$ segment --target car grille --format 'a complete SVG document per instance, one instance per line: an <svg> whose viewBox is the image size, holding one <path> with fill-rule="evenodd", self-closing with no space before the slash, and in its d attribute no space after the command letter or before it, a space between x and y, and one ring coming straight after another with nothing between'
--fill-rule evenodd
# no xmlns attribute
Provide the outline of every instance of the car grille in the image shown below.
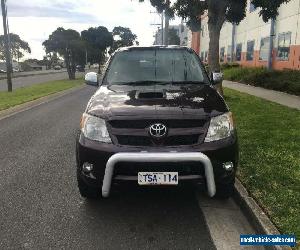
<svg viewBox="0 0 300 250"><path fill-rule="evenodd" d="M143 147L144 146L152 147L163 146L182 146L195 145L203 142L205 134L207 130L208 124L207 120L182 120L176 119L178 120L112 120L108 121L108 125L109 131L112 136L117 144L122 145ZM168 132L166 136L161 139L157 140L153 138L149 135L149 127L156 123L161 123L167 126Z"/></svg>
<svg viewBox="0 0 300 250"><path fill-rule="evenodd" d="M109 123L112 127L116 128L133 129L141 129L146 128L155 123L162 123L165 125L169 128L189 128L202 127L206 124L206 120L196 120L190 119L186 120L182 120L176 119L178 120L161 120L147 119L145 120L115 120L109 121Z"/></svg>
<svg viewBox="0 0 300 250"><path fill-rule="evenodd" d="M205 174L204 166L201 163L197 162L187 162L169 163L165 163L153 162L149 163L145 162L146 163L126 162L120 162L115 165L115 169L114 174L117 175L124 175L135 176L140 172L178 172L180 176L187 175L200 175L204 176Z"/></svg>

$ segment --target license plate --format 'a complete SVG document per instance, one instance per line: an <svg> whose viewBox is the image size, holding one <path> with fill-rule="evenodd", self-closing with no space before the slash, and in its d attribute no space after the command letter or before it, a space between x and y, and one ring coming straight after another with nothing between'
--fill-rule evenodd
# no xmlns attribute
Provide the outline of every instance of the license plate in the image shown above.
<svg viewBox="0 0 300 250"><path fill-rule="evenodd" d="M141 185L178 185L178 172L139 172L138 175L138 184Z"/></svg>

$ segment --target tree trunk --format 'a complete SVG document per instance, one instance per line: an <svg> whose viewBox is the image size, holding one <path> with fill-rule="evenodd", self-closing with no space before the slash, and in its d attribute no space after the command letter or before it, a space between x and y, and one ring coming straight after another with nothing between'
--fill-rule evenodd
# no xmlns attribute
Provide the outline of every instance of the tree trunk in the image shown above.
<svg viewBox="0 0 300 250"><path fill-rule="evenodd" d="M219 53L219 45L220 33L220 29L217 25L209 24L209 37L210 41L209 42L209 50L208 61L209 67L211 72L220 72Z"/></svg>
<svg viewBox="0 0 300 250"><path fill-rule="evenodd" d="M102 72L101 71L101 63L102 59L99 63L98 72L98 73L100 76Z"/></svg>
<svg viewBox="0 0 300 250"><path fill-rule="evenodd" d="M208 10L208 15L209 19L208 22L209 36L210 40L209 44L208 65L209 63L210 75L214 72L220 72L219 52L219 48L220 32L223 25L225 21L225 17L227 6L227 1L223 0L222 1L216 0L211 0L209 1ZM222 83L218 84L216 87L219 93L223 96L223 92Z"/></svg>
<svg viewBox="0 0 300 250"><path fill-rule="evenodd" d="M163 38L164 42L163 46L164 45L168 46L169 44L169 25L170 19L168 11L165 10L165 25L164 30L163 34L164 32ZM170 5L170 0L166 0L166 4L168 7L169 9Z"/></svg>
<svg viewBox="0 0 300 250"><path fill-rule="evenodd" d="M72 66L71 61L69 57L69 56L68 54L65 58L65 62L66 66L69 79L70 80L74 80L75 78L75 74L73 70L72 71Z"/></svg>
<svg viewBox="0 0 300 250"><path fill-rule="evenodd" d="M208 61L210 72L211 75L214 72L220 72L219 53L219 47L220 31L220 27L216 26L218 25L209 24L209 39L210 37L209 46L209 50ZM223 90L222 83L216 85L216 88L218 91L222 96L224 95Z"/></svg>
<svg viewBox="0 0 300 250"><path fill-rule="evenodd" d="M164 44L162 45L167 45L165 46L169 45L169 18L167 14L165 14L165 25L164 30L163 34L164 33L163 37L164 41Z"/></svg>

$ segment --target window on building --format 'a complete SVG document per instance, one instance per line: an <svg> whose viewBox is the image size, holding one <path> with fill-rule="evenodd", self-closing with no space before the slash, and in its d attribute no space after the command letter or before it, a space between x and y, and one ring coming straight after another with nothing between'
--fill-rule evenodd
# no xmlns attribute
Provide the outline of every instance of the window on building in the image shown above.
<svg viewBox="0 0 300 250"><path fill-rule="evenodd" d="M255 11L256 9L255 5L251 2L253 1L250 1L249 10L250 13Z"/></svg>
<svg viewBox="0 0 300 250"><path fill-rule="evenodd" d="M291 43L291 32L286 32L288 33L283 33L279 34L278 39L278 49L277 56L278 60L284 61L289 60L290 47Z"/></svg>
<svg viewBox="0 0 300 250"><path fill-rule="evenodd" d="M227 52L227 62L230 62L231 60L232 48L231 44L229 47L228 45Z"/></svg>
<svg viewBox="0 0 300 250"><path fill-rule="evenodd" d="M261 39L260 50L259 60L266 61L268 60L268 56L270 43L270 38L268 37Z"/></svg>
<svg viewBox="0 0 300 250"><path fill-rule="evenodd" d="M247 44L247 51L246 60L248 61L252 61L254 58L254 50L255 42L254 40L252 41L248 41Z"/></svg>
<svg viewBox="0 0 300 250"><path fill-rule="evenodd" d="M242 53L242 43L240 43L236 45L236 61L241 61Z"/></svg>
<svg viewBox="0 0 300 250"><path fill-rule="evenodd" d="M225 47L222 47L220 50L220 62L224 62L225 56Z"/></svg>

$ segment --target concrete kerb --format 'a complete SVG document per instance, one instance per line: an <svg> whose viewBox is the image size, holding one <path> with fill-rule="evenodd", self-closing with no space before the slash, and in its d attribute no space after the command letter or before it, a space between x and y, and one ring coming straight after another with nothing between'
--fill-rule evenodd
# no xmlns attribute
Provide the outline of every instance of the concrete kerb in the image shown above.
<svg viewBox="0 0 300 250"><path fill-rule="evenodd" d="M236 178L234 198L236 202L237 202L249 221L259 234L273 234L277 235L281 234L275 226L264 212L252 197L251 197L246 189L241 182L237 179ZM274 246L272 247L266 247L266 249L279 250L291 250L291 248L286 246Z"/></svg>

